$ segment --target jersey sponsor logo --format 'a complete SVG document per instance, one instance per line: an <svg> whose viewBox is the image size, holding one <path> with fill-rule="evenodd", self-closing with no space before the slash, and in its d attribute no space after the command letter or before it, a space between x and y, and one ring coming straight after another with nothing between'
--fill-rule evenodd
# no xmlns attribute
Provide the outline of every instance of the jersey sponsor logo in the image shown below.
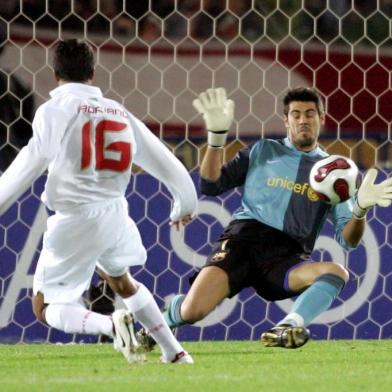
<svg viewBox="0 0 392 392"><path fill-rule="evenodd" d="M277 177L269 177L267 180L267 187L276 187L286 189L291 192L302 195L307 197L310 201L315 202L319 201L320 199L314 190L310 186L308 182L302 183L298 183L294 181L287 178Z"/></svg>

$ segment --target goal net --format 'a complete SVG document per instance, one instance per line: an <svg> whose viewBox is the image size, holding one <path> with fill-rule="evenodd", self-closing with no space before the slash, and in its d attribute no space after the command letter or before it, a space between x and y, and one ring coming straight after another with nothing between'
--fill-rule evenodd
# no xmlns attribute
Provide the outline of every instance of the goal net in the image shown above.
<svg viewBox="0 0 392 392"><path fill-rule="evenodd" d="M147 125L180 159L198 182L197 167L204 152L206 138L201 120L190 104L198 93L209 87L224 86L236 104L235 119L225 151L225 159L230 159L241 147L260 138L282 138L286 133L282 120L282 98L288 88L303 85L316 87L325 99L327 120L319 141L327 151L351 157L363 171L375 165L380 169L379 180L389 176L392 159L391 132L391 93L392 42L390 36L391 1L234 0L80 1L22 1L5 1L0 10L1 54L0 156L3 171L31 133L31 113L44 102L55 85L51 67L51 50L57 39L75 37L87 39L96 49L97 68L95 82L107 96L121 102ZM168 220L171 205L168 192L159 182L136 170L127 194L132 216L139 228L149 255L145 267L132 270L133 275L150 289L161 307L174 294L188 292L190 277L202 266L211 247L241 200L237 190L216 198L200 197L197 217L181 234L169 229ZM392 307L391 238L392 211L376 209L369 213L369 223L361 245L354 251L346 254L333 239L332 225L328 221L317 243L313 257L317 260L334 260L348 267L352 276L340 297L311 327L314 338L389 338L392 334L390 311ZM32 278L40 249L47 213L38 200L46 178L40 178L0 220L0 342L48 341L53 342L96 341L89 337L63 334L47 327L35 319L31 309ZM249 289L222 304L202 322L176 332L181 340L217 339L258 339L260 333L275 324L291 306L291 300L269 303L256 296L253 290ZM111 296L103 289L103 299ZM12 113L2 110L12 106Z"/></svg>

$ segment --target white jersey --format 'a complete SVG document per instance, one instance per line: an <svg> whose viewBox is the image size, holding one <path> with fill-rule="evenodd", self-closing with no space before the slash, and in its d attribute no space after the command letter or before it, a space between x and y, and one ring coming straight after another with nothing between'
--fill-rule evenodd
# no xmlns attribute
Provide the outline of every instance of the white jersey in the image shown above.
<svg viewBox="0 0 392 392"><path fill-rule="evenodd" d="M49 92L52 98L37 110L33 123L33 136L28 145L22 149L12 164L0 178L0 213L4 211L47 168L48 175L42 199L50 210L61 211L77 205L94 203L124 196L131 174L131 167L133 162L164 183L172 194L174 202L171 219L175 221L187 214L192 214L196 207L196 193L192 180L182 164L147 128L144 124L130 113L118 102L103 97L99 88L80 83L66 83Z"/></svg>

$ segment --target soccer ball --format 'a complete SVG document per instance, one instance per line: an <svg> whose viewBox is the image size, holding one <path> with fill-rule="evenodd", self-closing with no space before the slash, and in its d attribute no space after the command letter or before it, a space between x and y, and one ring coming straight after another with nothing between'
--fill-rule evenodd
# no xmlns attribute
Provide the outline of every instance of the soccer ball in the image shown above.
<svg viewBox="0 0 392 392"><path fill-rule="evenodd" d="M345 201L352 197L356 192L357 186L358 168L352 160L343 156L337 155L332 155L323 159L322 159L314 164L310 172L309 182L311 187L320 199L332 205L340 203Z"/></svg>

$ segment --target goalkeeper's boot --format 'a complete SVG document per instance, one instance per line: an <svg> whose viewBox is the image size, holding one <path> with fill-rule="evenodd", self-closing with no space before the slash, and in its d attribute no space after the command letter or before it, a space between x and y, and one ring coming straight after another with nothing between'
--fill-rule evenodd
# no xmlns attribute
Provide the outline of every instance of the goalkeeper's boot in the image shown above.
<svg viewBox="0 0 392 392"><path fill-rule="evenodd" d="M162 357L160 358L160 362L166 364L195 364L191 355L185 351L183 351L181 352L176 354L174 358L171 360L165 359Z"/></svg>
<svg viewBox="0 0 392 392"><path fill-rule="evenodd" d="M288 325L280 325L272 328L261 335L261 342L267 347L278 347L289 348L293 349L298 348L304 345L309 339L310 335L309 330L304 327L299 327Z"/></svg>
<svg viewBox="0 0 392 392"><path fill-rule="evenodd" d="M138 343L140 347L143 352L152 352L155 347L157 343L156 342L150 334L145 328L141 328L140 330L136 332L136 338Z"/></svg>
<svg viewBox="0 0 392 392"><path fill-rule="evenodd" d="M115 350L121 352L129 363L133 363L142 362L145 360L145 357L136 338L134 330L134 322L132 314L125 310L121 309L116 311L112 314L112 318L114 327L113 345Z"/></svg>

